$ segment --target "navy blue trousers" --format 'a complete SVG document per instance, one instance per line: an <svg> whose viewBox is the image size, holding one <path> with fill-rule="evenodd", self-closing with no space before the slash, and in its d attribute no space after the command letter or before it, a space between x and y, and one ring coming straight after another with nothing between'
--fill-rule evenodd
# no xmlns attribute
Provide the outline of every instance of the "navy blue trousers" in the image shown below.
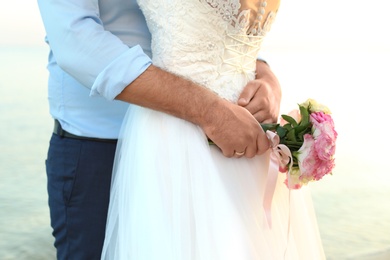
<svg viewBox="0 0 390 260"><path fill-rule="evenodd" d="M66 138L53 134L50 143L46 164L47 178L48 182L47 186L48 190L51 225L53 229L54 242L57 252L57 259L82 260L89 260L100 259L102 247L104 239L107 214L109 199L113 161L115 155L116 143L112 143Z"/></svg>

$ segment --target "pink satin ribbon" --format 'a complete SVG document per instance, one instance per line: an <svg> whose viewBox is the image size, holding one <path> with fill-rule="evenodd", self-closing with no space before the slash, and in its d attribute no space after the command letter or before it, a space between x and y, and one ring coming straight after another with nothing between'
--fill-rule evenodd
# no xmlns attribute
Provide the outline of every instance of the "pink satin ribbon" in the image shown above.
<svg viewBox="0 0 390 260"><path fill-rule="evenodd" d="M290 179L290 172L292 164L292 155L290 150L286 145L280 144L280 140L279 136L275 133L268 130L266 134L270 142L270 147L271 151L270 158L270 162L266 184L263 203L263 206L268 224L269 228L273 227L272 226L271 207L274 193L279 172L279 166L285 167L291 161L288 171L287 175L288 174L287 178ZM287 182L290 183L290 181Z"/></svg>

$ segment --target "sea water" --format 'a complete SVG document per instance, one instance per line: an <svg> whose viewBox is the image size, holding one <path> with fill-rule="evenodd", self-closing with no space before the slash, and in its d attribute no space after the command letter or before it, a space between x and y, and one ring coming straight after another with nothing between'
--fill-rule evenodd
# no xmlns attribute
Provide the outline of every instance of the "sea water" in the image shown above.
<svg viewBox="0 0 390 260"><path fill-rule="evenodd" d="M322 239L327 258L331 260L356 259L372 259L367 256L390 250L390 171L388 165L389 147L387 111L389 102L384 90L390 87L388 64L390 53L376 50L361 52L346 50L336 50L323 52L302 50L298 51L284 50L271 50L267 57L272 68L279 78L284 92L281 113L286 113L308 98L312 98L329 106L332 111L339 135L336 154L336 167L332 176L325 176L320 182L309 184L312 193ZM40 260L55 259L47 202L45 169L44 164L53 122L49 114L47 99L47 72L45 68L47 57L47 48L43 46L32 47L24 46L4 47L0 48L0 259L35 259Z"/></svg>
<svg viewBox="0 0 390 260"><path fill-rule="evenodd" d="M45 68L47 52L45 47L1 47L0 52L0 259L55 259L48 212L46 189L46 179L44 167L48 142L51 133L52 121L48 112L47 96L46 91L47 73Z"/></svg>

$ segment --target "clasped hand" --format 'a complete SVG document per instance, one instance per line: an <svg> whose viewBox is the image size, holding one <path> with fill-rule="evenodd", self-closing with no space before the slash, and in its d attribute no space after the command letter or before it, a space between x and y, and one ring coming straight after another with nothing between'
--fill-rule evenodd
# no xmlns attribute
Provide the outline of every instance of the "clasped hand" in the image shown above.
<svg viewBox="0 0 390 260"><path fill-rule="evenodd" d="M226 101L223 105L223 109L217 111L213 120L213 124L203 128L206 134L221 150L226 157L239 157L244 156L250 158L254 157L256 154L260 155L269 149L269 141L259 123L276 123L278 119L281 99L281 91L279 83L277 79L266 63L258 61L257 66L257 74L256 79L249 82L244 89L240 96L237 104L232 104Z"/></svg>

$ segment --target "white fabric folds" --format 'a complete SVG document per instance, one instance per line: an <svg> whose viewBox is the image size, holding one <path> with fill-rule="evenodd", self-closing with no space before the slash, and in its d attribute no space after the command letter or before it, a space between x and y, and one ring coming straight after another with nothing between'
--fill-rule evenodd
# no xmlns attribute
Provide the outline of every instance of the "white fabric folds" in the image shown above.
<svg viewBox="0 0 390 260"><path fill-rule="evenodd" d="M283 182L283 176L279 177L273 201L272 213L273 223L272 229L268 228L262 205L268 166L269 154L250 159L244 158L225 158L217 147L209 145L205 136L200 128L183 120L162 113L139 107L132 107L127 116L118 146L118 152L116 156L105 244L102 259L173 260L190 260L287 259L324 259L314 213L307 187L291 192L290 204L288 190ZM289 216L292 228L288 231ZM287 246L286 258L283 257ZM291 235L287 243L287 234Z"/></svg>

